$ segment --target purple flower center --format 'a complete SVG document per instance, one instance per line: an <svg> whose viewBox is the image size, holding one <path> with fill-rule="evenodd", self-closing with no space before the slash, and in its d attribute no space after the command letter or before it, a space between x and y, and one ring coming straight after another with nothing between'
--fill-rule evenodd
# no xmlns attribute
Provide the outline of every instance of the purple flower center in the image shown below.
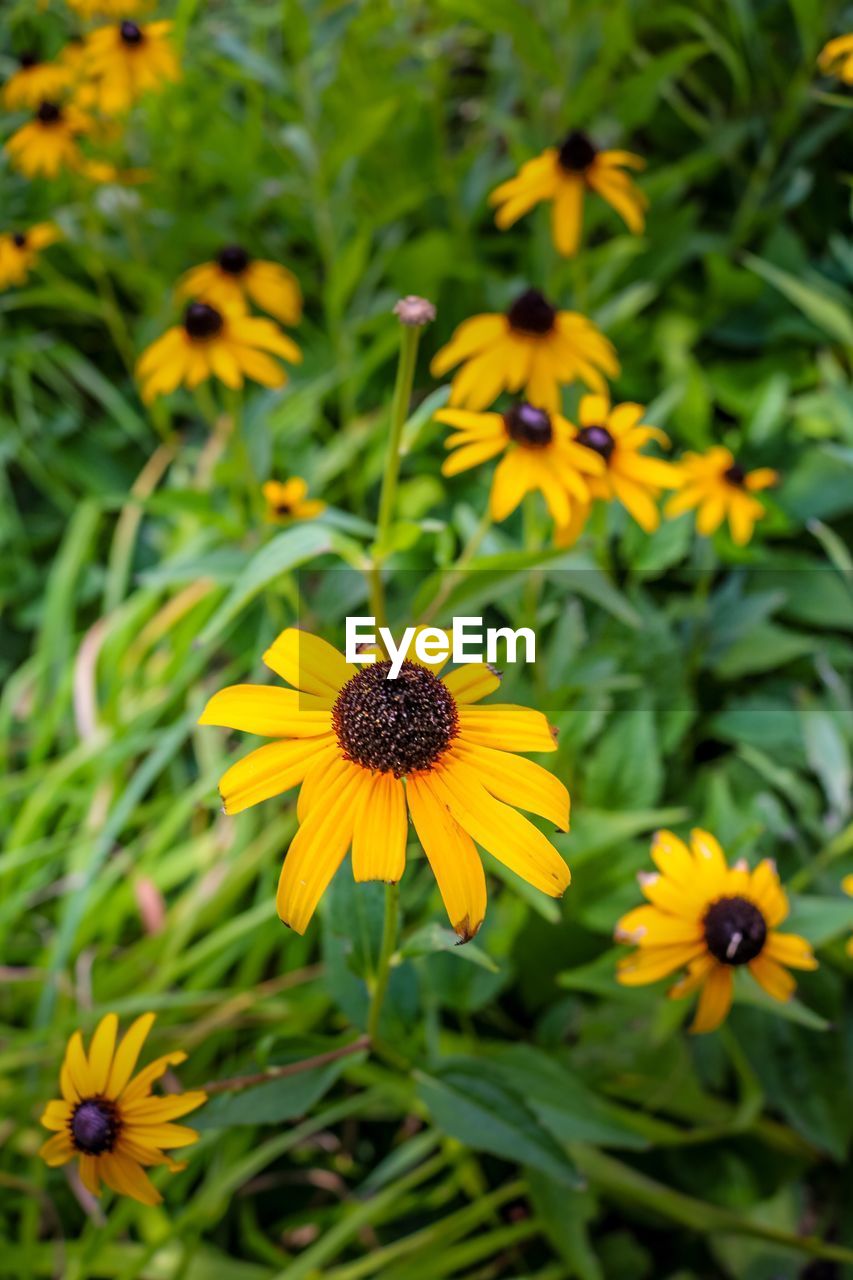
<svg viewBox="0 0 853 1280"><path fill-rule="evenodd" d="M510 437L518 443L531 447L544 447L551 443L553 436L553 429L549 414L527 402L523 402L516 405L503 415L504 424Z"/></svg>
<svg viewBox="0 0 853 1280"><path fill-rule="evenodd" d="M245 271L249 264L249 256L245 249L238 245L228 245L221 250L217 258L218 264L222 270L229 274L240 275Z"/></svg>
<svg viewBox="0 0 853 1280"><path fill-rule="evenodd" d="M577 438L579 443L596 452L606 461L611 457L615 446L615 441L610 431L602 425L591 425L582 428L579 432Z"/></svg>
<svg viewBox="0 0 853 1280"><path fill-rule="evenodd" d="M190 337L199 339L212 338L221 331L223 324L221 313L208 304L197 302L187 307L184 318L184 327Z"/></svg>
<svg viewBox="0 0 853 1280"><path fill-rule="evenodd" d="M730 484L736 487L743 487L746 474L744 468L735 463L724 472L724 479Z"/></svg>
<svg viewBox="0 0 853 1280"><path fill-rule="evenodd" d="M76 1148L85 1154L98 1155L111 1151L114 1147L118 1132L118 1119L115 1108L111 1102L106 1099L85 1099L78 1104L72 1116L71 1125L72 1140Z"/></svg>
<svg viewBox="0 0 853 1280"><path fill-rule="evenodd" d="M512 328L523 333L542 335L549 333L553 328L557 312L540 291L533 289L528 289L513 302L506 314Z"/></svg>
<svg viewBox="0 0 853 1280"><path fill-rule="evenodd" d="M136 23L126 20L121 22L119 30L121 39L124 44L131 46L136 46L142 43L144 39L144 35L140 27Z"/></svg>
<svg viewBox="0 0 853 1280"><path fill-rule="evenodd" d="M709 951L721 963L734 966L744 965L758 956L764 946L767 935L767 926L761 911L750 901L741 897L722 897L709 907L703 921L706 943Z"/></svg>

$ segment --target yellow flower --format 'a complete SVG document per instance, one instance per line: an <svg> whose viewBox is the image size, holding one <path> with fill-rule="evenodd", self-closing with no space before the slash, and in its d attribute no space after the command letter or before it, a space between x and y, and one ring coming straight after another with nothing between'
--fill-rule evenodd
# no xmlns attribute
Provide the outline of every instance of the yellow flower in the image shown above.
<svg viewBox="0 0 853 1280"><path fill-rule="evenodd" d="M82 1183L94 1195L99 1196L101 1179L113 1190L150 1206L163 1200L143 1169L164 1164L174 1173L185 1167L164 1152L195 1143L198 1134L189 1127L171 1123L206 1102L205 1092L196 1091L160 1096L152 1094L152 1086L170 1067L187 1059L184 1052L172 1052L157 1059L133 1076L138 1057L156 1016L146 1013L134 1021L117 1047L118 1018L111 1012L100 1021L86 1055L80 1030L74 1033L68 1044L60 1076L62 1099L48 1102L40 1122L55 1134L42 1147L40 1153L50 1167L62 1166L77 1155Z"/></svg>
<svg viewBox="0 0 853 1280"><path fill-rule="evenodd" d="M673 517L699 507L696 527L700 534L710 536L727 517L733 541L741 546L750 541L756 521L764 516L765 508L752 494L777 483L778 473L770 468L761 468L748 473L736 462L730 450L722 446L714 446L706 454L686 453L677 465L681 475L681 490L670 499L666 507L666 516Z"/></svg>
<svg viewBox="0 0 853 1280"><path fill-rule="evenodd" d="M625 915L616 926L616 939L635 944L638 950L621 960L616 976L625 985L647 985L686 967L688 973L669 990L670 997L678 998L702 989L692 1031L712 1031L726 1018L732 999L734 969L744 966L771 997L783 1002L791 998L797 984L785 968L814 969L818 966L809 943L798 935L776 932L790 909L773 862L766 858L751 872L743 861L729 868L719 843L710 833L697 829L691 832L690 848L670 831L657 832L650 852L659 872L640 875L641 885L648 902Z"/></svg>
<svg viewBox="0 0 853 1280"><path fill-rule="evenodd" d="M47 222L36 224L24 232L0 234L0 289L23 284L37 262L41 250L53 243L60 238L60 232L54 224Z"/></svg>
<svg viewBox="0 0 853 1280"><path fill-rule="evenodd" d="M138 13L151 7L151 0L67 0L70 7L85 19L90 19L98 16L120 18Z"/></svg>
<svg viewBox="0 0 853 1280"><path fill-rule="evenodd" d="M559 410L559 386L580 379L593 390L605 391L603 372L610 377L618 375L619 366L613 346L588 319L578 313L557 311L538 290L528 289L516 299L505 314L483 314L466 320L457 328L449 343L435 355L430 369L439 378L461 362L464 366L453 379L449 404L477 410L490 406L503 389L515 394L524 388L529 401L550 411Z"/></svg>
<svg viewBox="0 0 853 1280"><path fill-rule="evenodd" d="M60 98L72 80L70 70L59 62L41 62L36 55L27 53L19 58L20 69L5 82L2 92L3 105L11 111L21 108L36 109L42 101Z"/></svg>
<svg viewBox="0 0 853 1280"><path fill-rule="evenodd" d="M571 258L578 252L581 234L584 196L587 191L595 191L619 214L632 232L638 235L643 230L646 198L622 168L644 168L644 160L630 152L619 150L598 150L584 132L571 131L561 146L548 148L539 156L525 163L517 175L496 188L490 195L490 202L498 207L494 219L499 228L507 229L542 200L552 200L551 226L554 244L560 254Z"/></svg>
<svg viewBox="0 0 853 1280"><path fill-rule="evenodd" d="M849 85L853 85L853 33L841 35L829 41L820 52L818 59L818 67L824 74L834 75Z"/></svg>
<svg viewBox="0 0 853 1280"><path fill-rule="evenodd" d="M300 321L302 309L302 298L299 284L292 272L273 262L254 259L239 245L228 245L221 250L215 261L202 264L185 273L178 285L179 295L191 298L202 297L216 305L228 310L245 309L249 300L284 324L293 325Z"/></svg>
<svg viewBox="0 0 853 1280"><path fill-rule="evenodd" d="M137 365L137 373L142 382L142 398L147 404L159 395L169 394L181 384L193 389L211 376L232 388L242 387L245 376L269 387L279 387L288 380L285 370L265 353L270 352L292 363L298 363L302 359L300 349L271 320L223 312L205 303L195 302L187 307L182 324L171 328L145 350Z"/></svg>
<svg viewBox="0 0 853 1280"><path fill-rule="evenodd" d="M160 21L141 26L126 18L118 24L97 29L87 38L84 56L84 68L93 88L94 105L106 115L122 114L147 92L155 91L180 78L180 68L168 37L173 25L171 21Z"/></svg>
<svg viewBox="0 0 853 1280"><path fill-rule="evenodd" d="M316 518L326 509L326 502L307 498L308 486L303 478L293 477L284 482L272 480L266 482L262 487L262 492L267 504L267 515L269 520L279 523L283 523L294 520L306 520Z"/></svg>
<svg viewBox="0 0 853 1280"><path fill-rule="evenodd" d="M78 170L83 160L77 141L78 136L88 132L92 125L87 116L73 105L61 106L51 101L43 101L31 121L19 128L4 145L15 165L29 177L43 176L53 178L63 169Z"/></svg>
<svg viewBox="0 0 853 1280"><path fill-rule="evenodd" d="M357 669L324 640L288 628L264 655L264 663L293 688L238 685L215 694L199 721L275 739L232 766L219 782L226 814L234 814L302 783L297 810L300 825L284 861L277 894L278 916L295 931L303 934L325 889L351 846L354 879L397 882L403 874L408 831L407 810L435 875L450 921L462 942L475 936L486 910L486 881L474 840L531 885L552 896L561 896L569 882L569 870L558 852L540 830L510 806L516 804L543 817L564 831L569 825L569 796L564 785L544 768L512 753L554 751L555 743L546 718L539 711L512 705L474 706L500 686L498 677L486 664L466 664L439 679L443 661L428 665L406 659L396 680L387 678L390 663L381 660ZM436 642L444 633L424 628Z"/></svg>
<svg viewBox="0 0 853 1280"><path fill-rule="evenodd" d="M559 414L546 412L522 401L505 413L478 413L455 409L440 410L435 416L437 420L456 429L445 441L445 447L455 450L443 463L442 473L449 476L458 474L499 454L505 454L494 473L490 502L492 518L505 520L517 507L527 492L540 490L557 525L568 524L574 504L588 505L594 477L604 473L604 463L594 452L583 448L573 440L574 428Z"/></svg>

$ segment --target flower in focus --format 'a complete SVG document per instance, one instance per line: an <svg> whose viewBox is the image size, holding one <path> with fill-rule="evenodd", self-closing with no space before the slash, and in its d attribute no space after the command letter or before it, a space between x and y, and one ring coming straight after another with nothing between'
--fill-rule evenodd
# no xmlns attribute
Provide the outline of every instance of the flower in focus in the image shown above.
<svg viewBox="0 0 853 1280"><path fill-rule="evenodd" d="M62 169L79 169L83 160L77 141L77 137L89 131L91 123L87 116L72 104L63 106L51 101L42 101L32 120L21 127L6 141L5 147L17 168L30 177L42 176L50 178L56 177Z"/></svg>
<svg viewBox="0 0 853 1280"><path fill-rule="evenodd" d="M821 51L818 57L818 66L821 72L827 75L834 75L848 85L853 85L853 33L840 35L828 41Z"/></svg>
<svg viewBox="0 0 853 1280"><path fill-rule="evenodd" d="M490 499L491 515L496 520L506 519L517 507L527 492L540 490L557 525L569 523L573 504L589 505L592 478L604 474L604 462L592 452L574 442L572 426L559 414L547 412L521 401L505 413L476 413L468 410L446 409L434 414L437 420L456 429L445 441L445 447L454 450L442 465L443 475L456 475L499 454L504 454L494 473Z"/></svg>
<svg viewBox="0 0 853 1280"><path fill-rule="evenodd" d="M214 305L227 310L246 309L247 302L251 301L285 325L294 325L300 321L302 309L302 298L299 283L291 272L274 262L254 259L239 245L228 245L222 249L215 260L190 269L179 281L178 295L190 298L202 297Z"/></svg>
<svg viewBox="0 0 853 1280"><path fill-rule="evenodd" d="M2 104L11 111L21 108L36 109L42 101L60 98L72 80L69 68L60 62L41 62L35 54L28 53L19 57L19 69L5 82L2 92Z"/></svg>
<svg viewBox="0 0 853 1280"><path fill-rule="evenodd" d="M659 873L641 874L640 881L647 903L624 915L616 927L617 940L636 944L637 950L620 962L616 977L625 985L646 985L686 967L688 973L668 991L675 999L701 990L692 1031L705 1032L715 1029L725 1019L732 1001L734 970L744 966L771 997L784 1002L792 997L796 984L786 968L814 969L818 966L809 943L798 935L776 932L790 909L773 862L766 858L751 872L743 861L729 868L720 845L710 833L698 829L691 832L690 848L669 830L656 833L651 852Z"/></svg>
<svg viewBox="0 0 853 1280"><path fill-rule="evenodd" d="M323 639L288 628L264 655L264 663L293 688L236 685L213 695L199 721L274 739L231 767L219 781L226 814L234 814L301 783L297 814L300 824L282 867L277 896L278 915L293 929L303 934L325 889L351 846L354 879L397 882L404 872L409 814L435 876L452 926L463 942L477 934L486 910L486 880L474 841L530 884L553 897L561 896L569 882L569 870L557 850L536 826L510 806L519 805L565 830L569 824L569 795L563 784L543 767L512 753L554 751L556 745L546 718L538 711L513 705L474 705L499 687L499 677L485 664L466 664L439 678L443 660L429 665L406 659L396 679L389 679L387 660L356 667ZM446 640L445 632L423 627L430 641Z"/></svg>
<svg viewBox="0 0 853 1280"><path fill-rule="evenodd" d="M668 446L668 437L658 427L639 425L645 408L637 403L627 402L612 407L605 396L591 395L582 398L579 408L580 427L575 437L576 442L599 457L604 465L604 474L592 476L589 486L592 497L606 501L618 500L646 532L653 532L660 524L660 514L656 502L662 490L677 488L681 483L681 474L677 467L665 460L644 455L640 451L651 439ZM574 541L571 533L567 532L567 540Z"/></svg>
<svg viewBox="0 0 853 1280"><path fill-rule="evenodd" d="M673 517L698 507L696 527L700 534L710 537L727 517L732 539L739 545L746 545L751 539L755 523L765 515L764 505L752 495L775 484L779 474L771 468L760 468L748 473L736 462L730 450L722 446L714 446L706 454L686 453L677 465L681 475L681 490L667 502L666 516Z"/></svg>
<svg viewBox="0 0 853 1280"><path fill-rule="evenodd" d="M569 258L577 253L581 236L584 196L587 191L595 191L619 214L632 232L639 235L643 230L647 199L622 168L643 169L644 160L624 150L598 150L583 131L571 131L560 147L550 147L537 157L524 164L517 175L496 188L489 197L490 203L497 206L495 221L500 230L507 229L541 201L552 200L551 222L553 243L560 254Z"/></svg>
<svg viewBox="0 0 853 1280"><path fill-rule="evenodd" d="M166 83L178 80L180 76L179 64L168 37L173 25L171 21L160 21L141 26L127 18L116 24L97 29L87 38L84 57L84 67L93 89L94 105L106 115L125 113L145 93L161 89Z"/></svg>
<svg viewBox="0 0 853 1280"><path fill-rule="evenodd" d="M220 311L207 303L195 302L187 307L182 324L174 326L147 348L138 361L137 373L142 382L142 398L147 404L159 395L169 394L182 384L192 389L212 376L232 388L241 388L246 377L269 387L279 387L287 381L286 371L266 353L272 353L292 363L298 363L302 359L299 347L270 320Z"/></svg>
<svg viewBox="0 0 853 1280"><path fill-rule="evenodd" d="M54 224L47 222L36 224L25 231L0 235L0 289L23 284L38 261L40 251L60 238L60 232Z"/></svg>
<svg viewBox="0 0 853 1280"><path fill-rule="evenodd" d="M307 498L308 486L305 480L299 477L292 477L284 482L269 480L263 484L262 492L267 505L267 515L269 520L278 523L283 523L295 520L309 520L317 517L326 509L326 503L320 500Z"/></svg>
<svg viewBox="0 0 853 1280"><path fill-rule="evenodd" d="M99 1196L101 1179L114 1191L151 1206L163 1200L145 1172L145 1167L165 1165L174 1173L186 1166L175 1161L164 1151L193 1144L198 1138L195 1130L172 1122L206 1102L205 1092L195 1091L159 1096L152 1094L152 1086L170 1067L187 1059L184 1052L173 1052L159 1057L134 1076L137 1059L156 1016L148 1012L135 1020L117 1046L118 1018L111 1012L102 1019L93 1035L87 1056L80 1031L75 1032L68 1044L60 1076L61 1099L48 1102L40 1122L55 1134L41 1147L40 1154L50 1167L61 1166L78 1156L81 1181L93 1195Z"/></svg>
<svg viewBox="0 0 853 1280"><path fill-rule="evenodd" d="M459 363L464 366L453 378L449 404L476 410L487 408L503 389L515 393L525 388L527 399L550 412L559 409L559 386L580 379L593 390L605 391L603 373L612 378L620 371L614 347L587 318L576 312L557 311L536 289L528 289L514 301L505 314L482 314L466 320L455 331L449 343L434 356L430 371L439 378Z"/></svg>

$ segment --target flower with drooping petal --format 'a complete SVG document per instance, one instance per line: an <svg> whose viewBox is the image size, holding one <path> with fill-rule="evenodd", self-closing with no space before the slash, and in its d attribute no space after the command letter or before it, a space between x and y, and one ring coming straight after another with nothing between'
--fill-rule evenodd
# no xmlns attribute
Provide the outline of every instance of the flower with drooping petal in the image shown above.
<svg viewBox="0 0 853 1280"><path fill-rule="evenodd" d="M711 536L727 517L733 542L745 546L751 539L756 522L766 514L763 504L752 495L777 483L779 474L773 469L764 467L748 472L737 462L730 450L722 446L715 446L703 454L688 452L676 465L681 474L681 490L668 500L665 513L670 518L698 507L696 527L700 535Z"/></svg>
<svg viewBox="0 0 853 1280"><path fill-rule="evenodd" d="M300 321L302 310L302 298L300 286L294 275L284 267L274 262L252 258L241 245L232 244L224 247L213 261L202 264L187 271L178 283L178 295L189 298L201 298L224 310L247 310L247 303L252 302L261 310L273 316L282 324L293 325Z"/></svg>

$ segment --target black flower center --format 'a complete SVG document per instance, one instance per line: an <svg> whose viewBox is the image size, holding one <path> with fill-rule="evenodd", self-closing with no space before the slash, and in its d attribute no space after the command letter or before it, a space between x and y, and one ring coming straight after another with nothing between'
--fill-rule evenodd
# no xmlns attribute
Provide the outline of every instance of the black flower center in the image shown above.
<svg viewBox="0 0 853 1280"><path fill-rule="evenodd" d="M208 304L197 302L187 306L184 318L184 328L191 338L202 339L214 337L222 330L223 320L220 312Z"/></svg>
<svg viewBox="0 0 853 1280"><path fill-rule="evenodd" d="M245 249L238 245L228 245L221 250L217 258L218 264L222 270L229 274L240 275L245 271L249 264L249 256Z"/></svg>
<svg viewBox="0 0 853 1280"><path fill-rule="evenodd" d="M286 502L279 502L274 506L274 511L277 516L284 517L289 516L292 512L292 507L290 503Z"/></svg>
<svg viewBox="0 0 853 1280"><path fill-rule="evenodd" d="M743 487L746 474L744 468L735 463L724 472L724 479L730 484L736 487Z"/></svg>
<svg viewBox="0 0 853 1280"><path fill-rule="evenodd" d="M706 944L712 955L722 963L735 966L746 964L760 954L767 938L767 926L763 915L756 905L747 899L736 897L721 897L709 907L703 921Z"/></svg>
<svg viewBox="0 0 853 1280"><path fill-rule="evenodd" d="M13 243L17 248L21 249L25 248L27 241L26 233L18 232L12 235L12 239Z"/></svg>
<svg viewBox="0 0 853 1280"><path fill-rule="evenodd" d="M91 1155L98 1155L112 1151L115 1145L120 1124L116 1109L113 1103L104 1098L82 1100L76 1107L71 1118L71 1134L74 1145L78 1151Z"/></svg>
<svg viewBox="0 0 853 1280"><path fill-rule="evenodd" d="M59 122L62 117L62 112L60 107L55 103L48 101L42 101L36 113L36 118L43 124L53 124Z"/></svg>
<svg viewBox="0 0 853 1280"><path fill-rule="evenodd" d="M121 39L124 44L131 46L136 46L142 43L144 39L144 33L136 23L126 20L121 22L119 30Z"/></svg>
<svg viewBox="0 0 853 1280"><path fill-rule="evenodd" d="M40 60L37 54L31 51L28 51L21 54L19 58L19 64L22 69L30 69L39 64Z"/></svg>
<svg viewBox="0 0 853 1280"><path fill-rule="evenodd" d="M550 332L553 328L557 312L539 290L529 288L513 302L506 314L512 328L521 332L542 335Z"/></svg>
<svg viewBox="0 0 853 1280"><path fill-rule="evenodd" d="M558 156L560 166L565 170L572 173L584 172L595 160L597 153L597 149L586 134L579 130L573 130L566 137L559 149Z"/></svg>
<svg viewBox="0 0 853 1280"><path fill-rule="evenodd" d="M332 711L333 726L345 758L371 770L393 773L395 777L430 768L446 750L458 731L458 714L455 700L443 683L428 669L408 660L403 663L397 679L386 678L391 662L383 661L366 666L341 689Z"/></svg>
<svg viewBox="0 0 853 1280"><path fill-rule="evenodd" d="M509 436L516 442L530 447L543 447L551 443L553 436L552 422L548 413L524 401L514 406L502 416Z"/></svg>
<svg viewBox="0 0 853 1280"><path fill-rule="evenodd" d="M606 461L611 457L615 446L615 441L610 431L602 425L592 425L581 428L578 433L577 442L597 453Z"/></svg>

